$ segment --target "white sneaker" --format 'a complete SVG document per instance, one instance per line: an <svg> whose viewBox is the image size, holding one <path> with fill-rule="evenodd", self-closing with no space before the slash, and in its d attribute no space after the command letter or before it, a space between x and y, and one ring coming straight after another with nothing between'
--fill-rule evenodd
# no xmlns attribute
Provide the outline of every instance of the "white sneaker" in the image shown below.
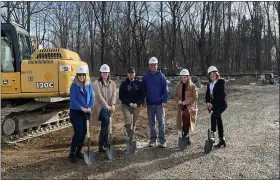
<svg viewBox="0 0 280 180"><path fill-rule="evenodd" d="M166 148L166 142L162 143L164 144L160 143L159 147L162 148Z"/></svg>
<svg viewBox="0 0 280 180"><path fill-rule="evenodd" d="M150 140L149 145L148 143L148 147L155 147L156 145L156 140Z"/></svg>

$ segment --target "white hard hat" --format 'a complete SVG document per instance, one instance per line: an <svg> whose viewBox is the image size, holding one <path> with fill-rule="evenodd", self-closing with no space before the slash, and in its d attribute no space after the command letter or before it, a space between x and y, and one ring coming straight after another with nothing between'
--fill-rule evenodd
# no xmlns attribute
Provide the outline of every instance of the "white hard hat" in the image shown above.
<svg viewBox="0 0 280 180"><path fill-rule="evenodd" d="M214 66L210 66L208 69L208 73L213 72L217 72L219 70Z"/></svg>
<svg viewBox="0 0 280 180"><path fill-rule="evenodd" d="M77 74L86 74L88 71L88 66L86 65L82 66L81 66L77 68L76 73Z"/></svg>
<svg viewBox="0 0 280 180"><path fill-rule="evenodd" d="M103 64L100 68L100 72L110 72L110 68L107 64Z"/></svg>
<svg viewBox="0 0 280 180"><path fill-rule="evenodd" d="M149 60L149 64L158 64L158 59L155 57L151 57Z"/></svg>
<svg viewBox="0 0 280 180"><path fill-rule="evenodd" d="M183 69L181 70L179 75L182 76L189 76L189 71L187 69Z"/></svg>

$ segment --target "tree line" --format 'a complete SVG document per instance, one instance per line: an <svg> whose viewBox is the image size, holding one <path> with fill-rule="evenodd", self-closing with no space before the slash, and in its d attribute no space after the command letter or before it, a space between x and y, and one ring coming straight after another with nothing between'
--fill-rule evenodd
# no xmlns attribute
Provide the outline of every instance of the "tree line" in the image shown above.
<svg viewBox="0 0 280 180"><path fill-rule="evenodd" d="M93 75L97 75L101 64L106 63L110 66L113 74L118 75L125 75L128 66L134 66L138 74L143 74L148 69L148 59L152 56L156 56L159 61L159 68L167 75L178 74L182 68L188 68L192 74L205 74L209 65L215 65L224 74L264 72L270 70L279 71L280 45L279 35L280 31L279 21L280 2L170 2L138 2L134 1L122 2L115 1L109 2L26 2L3 2L1 4L1 12L2 22L8 22L13 21L24 26L31 35L37 38L41 48L66 48L77 52L83 60L87 62Z"/></svg>

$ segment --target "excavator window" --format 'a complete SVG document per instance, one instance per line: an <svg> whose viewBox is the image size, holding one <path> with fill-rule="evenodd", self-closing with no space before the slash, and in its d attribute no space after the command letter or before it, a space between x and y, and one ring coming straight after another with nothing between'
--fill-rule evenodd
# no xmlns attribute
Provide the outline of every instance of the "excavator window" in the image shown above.
<svg viewBox="0 0 280 180"><path fill-rule="evenodd" d="M19 47L20 51L21 59L30 59L31 57L31 46L29 37L21 34L19 32L18 36L19 42Z"/></svg>
<svg viewBox="0 0 280 180"><path fill-rule="evenodd" d="M14 59L12 51L12 45L10 41L9 41L7 37L1 37L1 72L15 72L14 61Z"/></svg>

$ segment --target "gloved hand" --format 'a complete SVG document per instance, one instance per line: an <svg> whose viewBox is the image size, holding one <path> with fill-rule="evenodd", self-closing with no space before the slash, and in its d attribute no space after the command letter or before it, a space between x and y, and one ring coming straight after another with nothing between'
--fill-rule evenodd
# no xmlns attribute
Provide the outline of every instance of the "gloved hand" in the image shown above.
<svg viewBox="0 0 280 180"><path fill-rule="evenodd" d="M180 106L183 102L182 101L178 101L178 103Z"/></svg>

